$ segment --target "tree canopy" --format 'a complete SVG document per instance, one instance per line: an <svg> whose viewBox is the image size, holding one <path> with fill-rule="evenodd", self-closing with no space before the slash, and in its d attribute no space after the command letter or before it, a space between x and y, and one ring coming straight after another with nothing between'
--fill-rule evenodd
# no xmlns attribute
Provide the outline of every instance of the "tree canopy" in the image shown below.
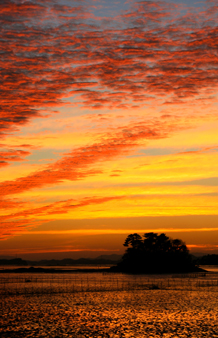
<svg viewBox="0 0 218 338"><path fill-rule="evenodd" d="M196 268L193 263L186 244L181 239L172 239L168 237L163 233L159 234L151 232L150 233L146 233L142 236L136 233L128 235L123 245L127 248L126 251L117 267L119 271L134 273L163 273L196 271Z"/></svg>

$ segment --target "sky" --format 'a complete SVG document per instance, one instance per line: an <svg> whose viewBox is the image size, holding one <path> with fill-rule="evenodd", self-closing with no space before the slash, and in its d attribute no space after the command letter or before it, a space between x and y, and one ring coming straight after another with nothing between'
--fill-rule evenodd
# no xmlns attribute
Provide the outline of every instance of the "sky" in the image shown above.
<svg viewBox="0 0 218 338"><path fill-rule="evenodd" d="M190 1L82 0L2 0L0 4L0 92L1 100L0 115L0 255L36 259L42 258L95 257L104 254L120 254L124 252L123 242L129 233L163 232L172 237L184 240L191 252L218 253L218 44L218 0Z"/></svg>

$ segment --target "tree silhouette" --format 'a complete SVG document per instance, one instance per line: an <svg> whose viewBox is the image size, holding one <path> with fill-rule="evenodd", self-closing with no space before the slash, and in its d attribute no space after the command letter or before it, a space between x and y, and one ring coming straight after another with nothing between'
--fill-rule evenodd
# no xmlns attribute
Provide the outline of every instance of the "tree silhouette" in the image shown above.
<svg viewBox="0 0 218 338"><path fill-rule="evenodd" d="M117 266L117 271L120 271L134 273L163 273L196 271L196 268L192 261L191 255L190 255L185 243L179 239L172 239L168 237L163 233L159 235L156 233L151 232L143 234L143 237L136 233L128 235L123 245L127 248L125 254L123 255L122 260Z"/></svg>

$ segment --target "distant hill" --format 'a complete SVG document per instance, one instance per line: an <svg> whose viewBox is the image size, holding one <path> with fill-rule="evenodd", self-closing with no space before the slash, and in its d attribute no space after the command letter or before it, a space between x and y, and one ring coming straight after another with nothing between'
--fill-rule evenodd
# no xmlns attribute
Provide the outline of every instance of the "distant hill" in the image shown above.
<svg viewBox="0 0 218 338"><path fill-rule="evenodd" d="M7 260L12 259L16 258L17 257L9 256L0 255L0 260L3 259L9 259Z"/></svg>
<svg viewBox="0 0 218 338"><path fill-rule="evenodd" d="M0 259L0 265L9 265L20 266L24 266L28 265L28 263L20 258L14 258L12 259Z"/></svg>
<svg viewBox="0 0 218 338"><path fill-rule="evenodd" d="M122 256L121 255L117 255L113 254L115 255L103 255L93 259L85 258L75 259L67 258L60 260L53 259L51 260L46 260L34 261L24 260L20 258L10 259L0 259L0 265L4 266L4 265L25 266L64 266L85 265L103 265L107 264L109 265L113 265L121 260Z"/></svg>
<svg viewBox="0 0 218 338"><path fill-rule="evenodd" d="M190 251L190 254L194 256L195 257L202 257L208 254L206 253L205 255L205 252L196 252Z"/></svg>

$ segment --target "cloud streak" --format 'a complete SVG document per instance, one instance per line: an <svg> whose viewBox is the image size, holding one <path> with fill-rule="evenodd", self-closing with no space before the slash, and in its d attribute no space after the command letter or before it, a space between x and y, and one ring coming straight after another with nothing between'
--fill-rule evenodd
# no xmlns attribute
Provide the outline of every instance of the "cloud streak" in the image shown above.
<svg viewBox="0 0 218 338"><path fill-rule="evenodd" d="M0 239L5 239L5 238L15 234L25 233L25 229L35 227L41 224L46 222L46 217L52 215L65 214L73 210L78 208L82 208L91 205L95 205L104 203L115 200L119 200L123 198L123 196L110 196L101 198L97 197L93 197L85 198L79 201L72 199L65 201L57 202L41 207L24 209L20 212L9 214L4 216L0 216L1 225L0 228ZM24 206L20 203L11 202L11 208L12 207L17 206L15 207ZM44 218L42 222L34 220L39 216L43 216ZM0 201L0 206L4 207L4 203ZM7 210L10 205L7 204ZM17 219L22 219L18 221Z"/></svg>
<svg viewBox="0 0 218 338"><path fill-rule="evenodd" d="M88 176L96 175L101 173L101 169L91 168L95 165L103 161L108 161L117 157L127 155L135 148L136 148L141 141L146 140L165 138L174 126L167 124L163 125L157 122L154 127L152 123L149 127L149 122L145 123L138 124L115 129L113 133L109 133L99 142L91 145L78 148L67 154L61 159L46 167L45 169L31 174L25 177L21 177L13 181L7 181L0 183L0 194L3 196L20 193L34 188L38 188L63 182L65 180L75 181L83 179Z"/></svg>

